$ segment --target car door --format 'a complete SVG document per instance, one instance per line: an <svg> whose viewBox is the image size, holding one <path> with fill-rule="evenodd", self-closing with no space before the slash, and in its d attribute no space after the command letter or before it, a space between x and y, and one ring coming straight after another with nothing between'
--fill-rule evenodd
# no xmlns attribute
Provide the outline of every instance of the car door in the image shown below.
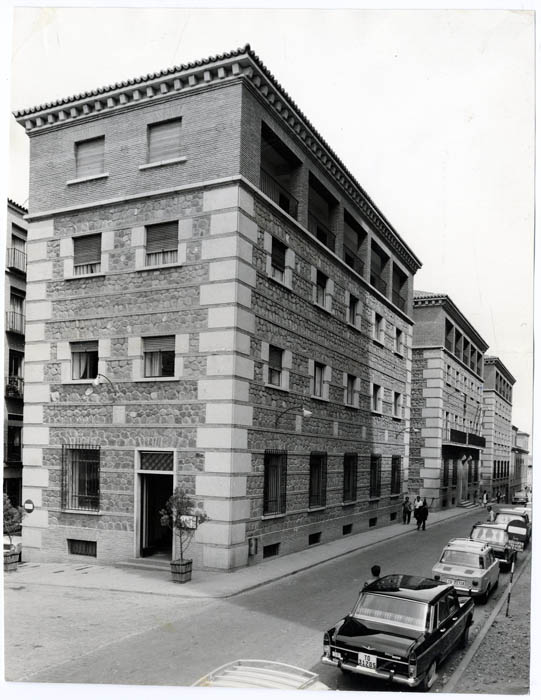
<svg viewBox="0 0 541 700"><path fill-rule="evenodd" d="M484 555L485 563L485 568L487 571L486 575L488 580L488 586L486 590L489 588L493 588L498 580L499 572L500 569L498 560L496 560L491 549Z"/></svg>
<svg viewBox="0 0 541 700"><path fill-rule="evenodd" d="M451 628L452 624L449 603L448 593L445 593L435 605L435 614L436 618L435 635L438 641L438 650L437 657L444 659L448 654L451 647Z"/></svg>

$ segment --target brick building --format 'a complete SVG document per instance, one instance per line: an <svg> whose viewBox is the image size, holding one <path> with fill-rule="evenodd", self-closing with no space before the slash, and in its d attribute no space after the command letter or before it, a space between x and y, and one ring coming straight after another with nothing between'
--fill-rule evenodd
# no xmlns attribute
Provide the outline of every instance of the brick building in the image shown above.
<svg viewBox="0 0 541 700"><path fill-rule="evenodd" d="M26 271L26 251L27 225L23 218L27 212L23 207L8 199L7 216L7 227L5 239L6 249L6 263L4 295L5 305L4 364L4 474L3 488L14 505L21 505L22 483L22 437L23 415L25 323Z"/></svg>
<svg viewBox="0 0 541 700"><path fill-rule="evenodd" d="M520 491L524 491L528 485L528 468L529 446L529 434L519 430L516 426L512 426L512 444L511 453L512 451L508 496L512 498L513 494Z"/></svg>
<svg viewBox="0 0 541 700"><path fill-rule="evenodd" d="M408 487L413 494L421 493L435 509L448 507L472 500L479 494L480 461L485 442L482 431L483 385L483 357L488 347L486 343L447 295L415 290L413 303L414 333L413 333L410 461Z"/></svg>
<svg viewBox="0 0 541 700"><path fill-rule="evenodd" d="M512 390L515 380L508 370L499 358L486 356L484 360L483 424L483 434L486 440L486 448L483 453L481 471L482 487L493 498L499 490L505 500L510 499L509 487L512 441Z"/></svg>
<svg viewBox="0 0 541 700"><path fill-rule="evenodd" d="M230 569L388 523L398 517L407 455L411 374L412 278L421 263L249 47L15 114L30 138L29 276L27 314L27 389L25 400L24 492L38 507L24 522L24 548L30 559L54 559L88 554L106 562L171 552L171 540L160 526L158 511L176 483L188 485L211 518L197 531L192 552L196 566Z"/></svg>

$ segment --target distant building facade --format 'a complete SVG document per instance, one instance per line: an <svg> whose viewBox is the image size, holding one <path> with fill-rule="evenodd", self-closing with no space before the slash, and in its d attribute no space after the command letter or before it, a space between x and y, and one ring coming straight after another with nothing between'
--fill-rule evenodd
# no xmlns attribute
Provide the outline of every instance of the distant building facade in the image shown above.
<svg viewBox="0 0 541 700"><path fill-rule="evenodd" d="M24 375L25 321L27 224L24 219L26 209L8 199L7 214L7 226L5 239L6 249L6 262L4 295L5 303L4 366L4 476L3 486L13 505L20 505L22 493L22 438L23 416Z"/></svg>
<svg viewBox="0 0 541 700"><path fill-rule="evenodd" d="M516 426L512 426L512 446L511 450L512 454L511 465L511 469L509 481L509 490L508 494L512 498L513 494L519 491L523 491L530 486L528 476L529 440L529 434L519 430Z"/></svg>
<svg viewBox="0 0 541 700"><path fill-rule="evenodd" d="M159 523L159 510L176 484L188 486L211 518L197 531L192 553L196 566L228 570L389 523L399 518L408 455L411 378L413 276L421 263L257 57L248 48L15 114L31 139L27 379L25 409L24 490L37 507L25 520L24 547L30 560L89 556L111 562L172 552L171 538Z"/></svg>
<svg viewBox="0 0 541 700"><path fill-rule="evenodd" d="M511 496L509 486L510 470L512 454L512 390L515 380L509 371L498 357L486 356L484 360L483 422L483 435L486 440L486 448L483 453L481 470L482 488L488 492L490 497L494 497L499 491L504 500L509 500Z"/></svg>
<svg viewBox="0 0 541 700"><path fill-rule="evenodd" d="M426 498L433 508L447 508L479 497L481 454L486 442L482 434L483 358L488 347L486 343L447 295L429 292L415 291L413 305L414 330L413 335L410 456L408 482L409 492Z"/></svg>

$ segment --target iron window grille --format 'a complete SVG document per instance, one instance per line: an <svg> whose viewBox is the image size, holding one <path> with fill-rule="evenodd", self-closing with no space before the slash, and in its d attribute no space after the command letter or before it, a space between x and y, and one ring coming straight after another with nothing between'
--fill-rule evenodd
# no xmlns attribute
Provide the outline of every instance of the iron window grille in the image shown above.
<svg viewBox="0 0 541 700"><path fill-rule="evenodd" d="M369 495L370 498L378 498L381 493L381 455L371 455L370 462L370 472Z"/></svg>
<svg viewBox="0 0 541 700"><path fill-rule="evenodd" d="M344 467L343 480L343 501L348 502L355 501L357 496L357 483L358 461L358 457L357 453L346 453L344 456L343 469Z"/></svg>
<svg viewBox="0 0 541 700"><path fill-rule="evenodd" d="M287 452L279 450L266 450L264 456L264 479L263 502L263 515L274 515L286 512L287 472Z"/></svg>
<svg viewBox="0 0 541 700"><path fill-rule="evenodd" d="M145 471L159 471L174 472L174 452L140 452L140 470Z"/></svg>
<svg viewBox="0 0 541 700"><path fill-rule="evenodd" d="M327 473L327 452L310 452L310 468L309 491L309 507L324 507L326 503Z"/></svg>
<svg viewBox="0 0 541 700"><path fill-rule="evenodd" d="M401 456L393 456L391 463L391 494L399 494L401 490L401 474L402 460Z"/></svg>
<svg viewBox="0 0 541 700"><path fill-rule="evenodd" d="M175 370L175 336L163 336L159 337L153 337L143 338L144 372L144 377L173 377Z"/></svg>
<svg viewBox="0 0 541 700"><path fill-rule="evenodd" d="M63 510L99 511L100 505L100 446L82 444L62 445L62 475L61 506Z"/></svg>

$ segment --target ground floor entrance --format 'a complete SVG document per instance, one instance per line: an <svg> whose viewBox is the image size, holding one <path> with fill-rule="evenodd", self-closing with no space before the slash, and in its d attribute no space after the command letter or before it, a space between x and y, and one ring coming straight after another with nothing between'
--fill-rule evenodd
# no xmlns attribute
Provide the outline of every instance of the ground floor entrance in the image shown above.
<svg viewBox="0 0 541 700"><path fill-rule="evenodd" d="M170 528L162 526L160 520L160 510L164 507L166 502L173 492L173 474L155 473L151 474L145 473L140 475L141 510L140 519L140 545L139 552L141 557L158 556L170 559L172 552L172 533Z"/></svg>

